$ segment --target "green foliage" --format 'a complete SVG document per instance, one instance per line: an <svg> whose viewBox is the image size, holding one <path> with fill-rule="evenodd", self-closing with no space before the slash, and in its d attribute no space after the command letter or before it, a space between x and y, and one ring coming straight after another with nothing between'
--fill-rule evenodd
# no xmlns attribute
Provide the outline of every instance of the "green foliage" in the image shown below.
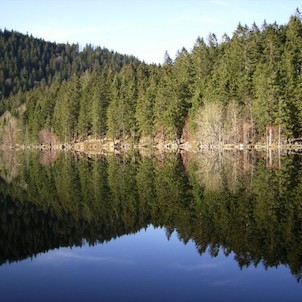
<svg viewBox="0 0 302 302"><path fill-rule="evenodd" d="M53 122L53 131L60 137L61 141L65 142L69 142L74 140L76 136L77 132L77 123L79 112L80 101L81 97L80 92L80 82L78 76L73 76L70 81L62 83L61 87L56 100L56 104L54 109Z"/></svg>
<svg viewBox="0 0 302 302"><path fill-rule="evenodd" d="M201 143L207 143L205 137L209 136L213 144L227 143L231 144L246 143L254 143L265 139L267 126L279 124L281 131L280 141L289 138L302 136L302 108L301 104L302 90L302 52L300 46L302 42L302 22L298 10L285 26L264 23L260 29L254 24L250 27L239 24L231 37L224 36L220 44L214 34L210 34L206 42L202 39L198 38L191 52L181 48L174 61L166 52L163 65L148 65L128 56L121 55L88 45L80 52L77 45L50 43L13 32L5 31L0 33L0 63L2 67L0 73L0 82L1 94L0 113L8 110L19 120L17 132L22 133L27 129L27 142L39 142L39 132L48 131L65 143L90 138L107 138L132 143L141 140L172 141L194 137ZM200 125L215 125L213 118L219 116L219 136L211 132L212 126L202 130ZM0 120L0 128L5 137L9 137L9 129ZM23 110L18 109L26 104Z"/></svg>
<svg viewBox="0 0 302 302"><path fill-rule="evenodd" d="M118 75L116 75L112 83L111 90L111 101L109 105L108 112L108 132L111 137L119 139L123 139L124 142L126 138L130 138L133 140L136 134L136 127L135 112L137 96L136 73L134 66L132 64L124 67Z"/></svg>
<svg viewBox="0 0 302 302"><path fill-rule="evenodd" d="M282 97L281 93L282 89L282 85L281 64L280 64L282 48L281 47L281 36L280 31L277 25L273 24L274 25L265 25L263 32L263 37L265 37L263 45L263 51L260 62L258 64L254 79L256 97L254 103L254 109L260 130L264 130L265 126L278 123L281 116L281 107Z"/></svg>
<svg viewBox="0 0 302 302"><path fill-rule="evenodd" d="M142 137L152 137L154 133L153 125L154 115L154 104L156 96L159 78L158 70L157 66L153 65L149 66L145 64L141 64L138 68L137 73L137 100L136 104L135 117L137 122L138 134Z"/></svg>
<svg viewBox="0 0 302 302"><path fill-rule="evenodd" d="M92 130L91 128L92 134L96 137L102 137L106 135L107 129L107 110L110 98L111 74L113 72L109 69L101 73L99 77L94 77L92 98L91 103L92 101L91 108L91 122Z"/></svg>
<svg viewBox="0 0 302 302"><path fill-rule="evenodd" d="M80 103L77 127L77 133L80 138L85 138L89 135L91 134L91 120L92 98L92 90L93 92L92 86L91 75L87 72L86 71L80 79L80 85L81 89L80 94Z"/></svg>
<svg viewBox="0 0 302 302"><path fill-rule="evenodd" d="M182 100L178 97L177 90L177 85L175 76L173 74L173 64L170 57L166 55L165 63L160 69L160 80L155 100L154 109L154 122L156 134L160 139L165 140L172 140L180 137L183 120L184 117L183 112L183 104Z"/></svg>
<svg viewBox="0 0 302 302"><path fill-rule="evenodd" d="M0 30L0 63L1 67L0 78L0 100L21 91L27 91L37 86L42 81L51 83L58 78L62 81L70 78L75 75L79 75L86 71L99 71L110 67L113 70L118 71L126 64L133 62L136 66L140 62L132 56L127 56L116 53L105 48L95 47L87 45L80 52L78 44L59 44L47 42L41 39L37 39L32 36L24 35L15 31Z"/></svg>

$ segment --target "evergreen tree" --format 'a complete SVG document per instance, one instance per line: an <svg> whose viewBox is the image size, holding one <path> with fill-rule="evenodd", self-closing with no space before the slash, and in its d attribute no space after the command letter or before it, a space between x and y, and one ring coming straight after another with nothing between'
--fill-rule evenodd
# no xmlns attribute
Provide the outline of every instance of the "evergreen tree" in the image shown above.
<svg viewBox="0 0 302 302"><path fill-rule="evenodd" d="M109 98L112 74L111 70L107 70L101 73L94 73L93 86L91 115L91 119L92 133L95 137L101 137L105 135L107 130L107 110L109 102Z"/></svg>
<svg viewBox="0 0 302 302"><path fill-rule="evenodd" d="M115 75L111 84L110 89L110 101L107 112L107 135L114 140L120 138L121 134L122 122L121 124L119 105L119 99L120 81L117 75Z"/></svg>
<svg viewBox="0 0 302 302"><path fill-rule="evenodd" d="M280 63L282 50L282 36L279 28L276 24L268 25L265 24L262 34L264 40L263 45L263 53L261 57L261 61L258 64L254 79L255 91L256 98L253 105L259 129L263 134L266 126L276 124L281 124L285 117L283 116L284 110L284 101L282 97L282 87L283 89Z"/></svg>
<svg viewBox="0 0 302 302"><path fill-rule="evenodd" d="M284 88L284 100L290 112L288 117L286 121L286 128L291 130L293 136L297 136L301 135L302 126L301 119L302 115L301 96L301 81L302 59L302 51L300 46L302 43L302 24L300 12L297 10L296 14L291 17L285 29L285 36L284 51L282 55L282 67L286 84Z"/></svg>
<svg viewBox="0 0 302 302"><path fill-rule="evenodd" d="M182 107L181 118L187 116L187 112L191 105L191 101L193 96L195 92L194 93L195 86L194 88L195 71L193 67L192 57L184 47L177 55L175 60L175 64L173 68L173 76L175 77L178 97L180 104L178 104Z"/></svg>
<svg viewBox="0 0 302 302"><path fill-rule="evenodd" d="M37 86L43 80L50 84L54 78L59 77L61 81L69 79L75 74L79 76L86 71L98 71L110 67L114 71L119 71L123 66L132 62L136 67L141 63L132 56L127 56L112 52L105 48L95 48L90 45L86 45L81 52L78 44L59 44L47 42L41 39L34 38L30 35L24 35L15 31L0 30L0 62L1 66L0 79L0 100L7 98L11 93L15 94L19 91L27 91Z"/></svg>
<svg viewBox="0 0 302 302"><path fill-rule="evenodd" d="M179 138L181 133L182 118L181 114L183 110L181 101L178 97L177 92L176 80L172 73L173 67L173 62L168 54L166 52L164 64L160 70L160 80L156 97L154 107L154 113L155 133L158 138L162 140L173 140Z"/></svg>
<svg viewBox="0 0 302 302"><path fill-rule="evenodd" d="M301 16L298 10L285 26L265 23L260 29L254 24L250 27L239 24L231 37L224 35L220 44L214 34L210 34L206 42L199 37L190 53L184 48L179 51L174 61L165 53L163 65L155 65L141 64L137 59L98 47L87 45L80 52L78 44L61 44L51 43L12 31L0 31L0 112L10 111L0 123L1 132L4 137L11 137L12 125L17 128L12 132L26 134L28 141L38 142L40 133L56 134L64 143L80 139L109 137L127 142L133 142L141 138L160 141L178 140L184 132L189 139L191 132L206 134L199 127L213 115L219 122L219 135L209 134L210 140L214 144L213 137L219 137L219 143L248 143L264 139L267 127L280 127L279 137L287 138L300 136L302 127L302 77L301 73L302 53L300 46L302 42L302 25ZM16 123L11 121L21 118Z"/></svg>
<svg viewBox="0 0 302 302"><path fill-rule="evenodd" d="M81 138L87 138L87 136L91 134L91 128L92 100L92 92L93 90L91 74L90 75L87 71L80 79L81 86L81 90L80 105L78 119L77 128L78 136Z"/></svg>
<svg viewBox="0 0 302 302"><path fill-rule="evenodd" d="M135 111L137 95L136 82L136 72L133 65L129 64L122 68L121 72L117 75L115 77L112 83L111 90L111 99L110 104L108 108L108 133L113 139L118 138L124 141L128 138L134 139L136 134L136 130Z"/></svg>
<svg viewBox="0 0 302 302"><path fill-rule="evenodd" d="M81 92L80 82L78 76L73 76L71 80L67 82L63 82L55 105L53 121L54 131L61 139L63 142L67 142L74 141L77 136L77 127L80 104Z"/></svg>
<svg viewBox="0 0 302 302"><path fill-rule="evenodd" d="M152 66L148 67L146 64L142 64L138 67L137 74L137 102L136 106L135 117L137 122L137 126L138 134L144 138L148 137L152 137L153 133L153 118L154 102L156 94L156 90L158 82L157 70L157 66Z"/></svg>

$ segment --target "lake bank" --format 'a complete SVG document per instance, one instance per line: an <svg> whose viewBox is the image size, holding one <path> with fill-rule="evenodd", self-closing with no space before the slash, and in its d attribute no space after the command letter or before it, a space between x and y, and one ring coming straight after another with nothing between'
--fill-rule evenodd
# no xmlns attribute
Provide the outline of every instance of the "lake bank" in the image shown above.
<svg viewBox="0 0 302 302"><path fill-rule="evenodd" d="M302 144L281 144L283 145L273 144L269 145L260 143L252 144L245 144L241 143L237 144L223 144L219 145L211 144L203 144L197 141L188 141L184 142L176 141L142 141L137 143L133 143L103 139L89 139L78 142L54 144L33 144L23 145L19 144L11 145L0 145L0 150L9 150L13 149L20 150L30 149L39 150L64 150L77 151L87 153L98 153L127 152L135 150L151 150L161 152L172 152L185 151L197 153L206 150L215 150L219 151L224 150L257 150L261 151L266 150L280 150L287 151L302 152Z"/></svg>

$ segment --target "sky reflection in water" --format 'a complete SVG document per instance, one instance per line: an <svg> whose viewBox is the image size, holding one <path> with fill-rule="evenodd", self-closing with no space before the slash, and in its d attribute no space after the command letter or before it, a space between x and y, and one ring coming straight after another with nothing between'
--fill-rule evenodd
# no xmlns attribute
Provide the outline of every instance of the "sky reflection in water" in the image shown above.
<svg viewBox="0 0 302 302"><path fill-rule="evenodd" d="M5 264L0 268L0 293L1 301L24 301L24 297L29 301L157 301L286 301L300 301L302 296L302 289L301 284L297 282L286 267L282 266L265 270L261 263L257 268L252 267L240 269L234 259L233 252L227 258L221 251L218 256L213 258L207 253L199 255L192 241L185 245L181 243L174 232L168 242L164 230L150 226L146 230L142 230L134 235L125 235L107 243L90 246L86 244L82 247L64 248L57 249L17 263Z"/></svg>

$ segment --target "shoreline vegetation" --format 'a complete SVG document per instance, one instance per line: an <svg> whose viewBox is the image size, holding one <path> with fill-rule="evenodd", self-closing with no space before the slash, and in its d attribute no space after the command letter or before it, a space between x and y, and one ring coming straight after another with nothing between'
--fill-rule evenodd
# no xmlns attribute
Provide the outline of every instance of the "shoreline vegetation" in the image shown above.
<svg viewBox="0 0 302 302"><path fill-rule="evenodd" d="M250 26L239 24L231 37L224 35L220 41L211 33L206 40L198 37L191 51L181 48L173 60L166 51L163 64L146 64L131 56L122 55L89 45L82 50L76 45L50 43L13 31L0 31L0 145L4 148L68 149L93 152L97 150L123 152L134 149L150 148L162 151L175 150L199 151L205 149L289 149L302 150L302 17L298 8L285 25L263 23L259 28L255 23Z"/></svg>
<svg viewBox="0 0 302 302"><path fill-rule="evenodd" d="M119 153L138 150L138 151L145 150L151 150L157 152L191 152L196 153L208 150L218 151L227 150L255 150L266 151L272 150L293 151L298 153L302 152L302 142L297 143L277 144L262 144L258 143L254 144L246 144L242 143L236 144L222 144L218 145L210 144L207 145L197 141L185 142L172 141L168 142L144 141L136 143L132 143L117 141L113 142L112 140L100 139L89 139L84 141L64 144L31 144L27 145L23 144L7 145L0 145L0 150L13 150L11 149L20 150L30 149L37 150L55 150L76 151L86 153L93 153L97 154L106 153L112 153L116 152Z"/></svg>

